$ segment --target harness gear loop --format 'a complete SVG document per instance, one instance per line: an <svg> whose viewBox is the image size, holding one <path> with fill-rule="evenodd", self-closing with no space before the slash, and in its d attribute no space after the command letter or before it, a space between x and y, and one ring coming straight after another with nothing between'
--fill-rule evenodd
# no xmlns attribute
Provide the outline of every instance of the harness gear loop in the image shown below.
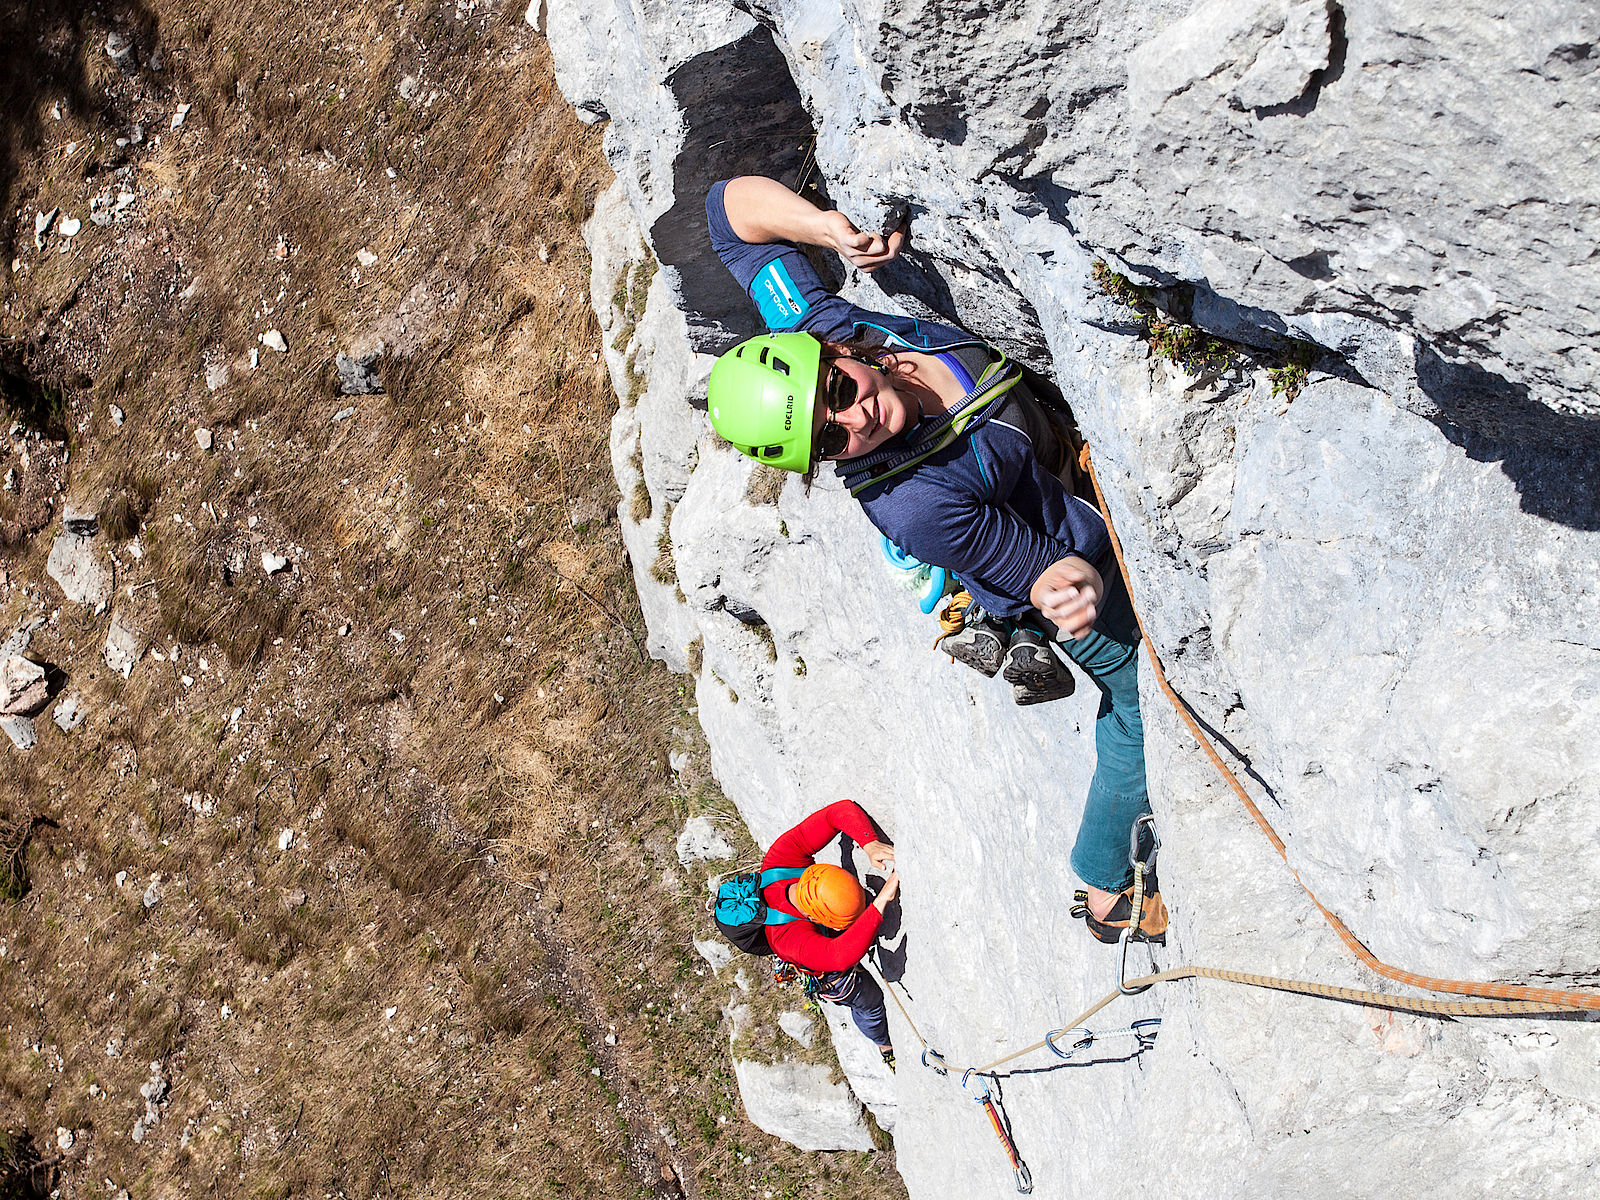
<svg viewBox="0 0 1600 1200"><path fill-rule="evenodd" d="M1022 1194L1029 1194L1032 1190L1031 1173L1019 1154L1010 1133L1008 1123L1004 1118L983 1076L975 1069L969 1069L963 1074L962 1087L967 1088L971 1079L977 1076L981 1090L975 1093L974 1099L983 1106L992 1126L1006 1153L1015 1175L1017 1191Z"/></svg>

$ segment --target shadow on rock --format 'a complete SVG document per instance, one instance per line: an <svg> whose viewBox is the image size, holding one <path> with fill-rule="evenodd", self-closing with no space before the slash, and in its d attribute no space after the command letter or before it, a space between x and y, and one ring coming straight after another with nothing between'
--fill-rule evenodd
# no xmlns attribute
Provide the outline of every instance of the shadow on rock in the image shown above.
<svg viewBox="0 0 1600 1200"><path fill-rule="evenodd" d="M814 138L811 122L782 55L768 30L758 26L737 41L699 54L680 65L665 79L687 124L682 149L673 163L673 206L652 225L649 238L660 261L677 272L692 345L701 353L718 353L759 330L752 304L709 248L704 204L707 192L716 180L749 173L769 174L792 185L800 183Z"/></svg>
<svg viewBox="0 0 1600 1200"><path fill-rule="evenodd" d="M1429 417L1452 442L1463 448L1474 461L1497 463L1518 489L1521 510L1565 526L1586 531L1600 530L1600 421L1557 411L1534 399L1527 388L1473 365L1448 362L1426 346L1418 351L1416 368L1419 387L1437 408Z"/></svg>

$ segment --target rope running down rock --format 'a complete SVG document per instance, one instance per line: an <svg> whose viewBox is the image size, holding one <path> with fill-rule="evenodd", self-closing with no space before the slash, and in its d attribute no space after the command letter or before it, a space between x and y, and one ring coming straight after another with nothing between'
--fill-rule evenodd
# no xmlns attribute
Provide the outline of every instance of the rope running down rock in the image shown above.
<svg viewBox="0 0 1600 1200"><path fill-rule="evenodd" d="M1491 998L1506 1004L1431 1001L1287 981L1197 967L1177 969L1126 983L1129 988L1173 978L1210 977L1341 999L1350 999L1379 1006L1445 1015L1498 1015L1515 1013L1600 1010L1600 993L1431 977L1392 966L1377 958L1338 916L1325 907L1288 862L1286 845L1215 748L1183 701L1168 682L1161 662L1134 606L1144 644L1158 684L1194 738L1281 857L1295 879L1340 939L1365 966L1387 979L1423 990ZM1107 502L1085 444L1078 462L1089 478L1105 520L1113 551L1131 600L1132 586L1121 544L1110 515Z"/></svg>

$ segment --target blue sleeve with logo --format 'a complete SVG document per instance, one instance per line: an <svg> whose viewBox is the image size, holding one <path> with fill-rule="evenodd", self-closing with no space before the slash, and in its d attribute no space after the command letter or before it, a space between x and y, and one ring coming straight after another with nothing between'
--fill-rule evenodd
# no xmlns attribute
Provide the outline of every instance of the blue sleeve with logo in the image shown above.
<svg viewBox="0 0 1600 1200"><path fill-rule="evenodd" d="M773 332L807 331L827 340L841 341L850 337L858 320L875 316L849 303L826 288L803 253L791 243L750 244L738 239L724 210L723 194L727 181L720 181L707 192L706 209L712 248L755 303L768 329Z"/></svg>

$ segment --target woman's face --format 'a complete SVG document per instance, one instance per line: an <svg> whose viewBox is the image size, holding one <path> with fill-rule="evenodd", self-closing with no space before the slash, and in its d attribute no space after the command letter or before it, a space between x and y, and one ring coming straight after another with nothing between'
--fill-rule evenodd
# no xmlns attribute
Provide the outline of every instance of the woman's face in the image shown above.
<svg viewBox="0 0 1600 1200"><path fill-rule="evenodd" d="M848 441L843 452L833 457L844 459L858 457L876 449L920 420L920 409L910 396L895 387L892 376L867 364L848 357L831 357L825 354L822 364L821 396L816 406L814 437L819 437L824 423L831 421L847 431ZM854 399L836 411L830 411L827 404L848 398L853 383ZM843 378L833 379L832 372L838 372Z"/></svg>

